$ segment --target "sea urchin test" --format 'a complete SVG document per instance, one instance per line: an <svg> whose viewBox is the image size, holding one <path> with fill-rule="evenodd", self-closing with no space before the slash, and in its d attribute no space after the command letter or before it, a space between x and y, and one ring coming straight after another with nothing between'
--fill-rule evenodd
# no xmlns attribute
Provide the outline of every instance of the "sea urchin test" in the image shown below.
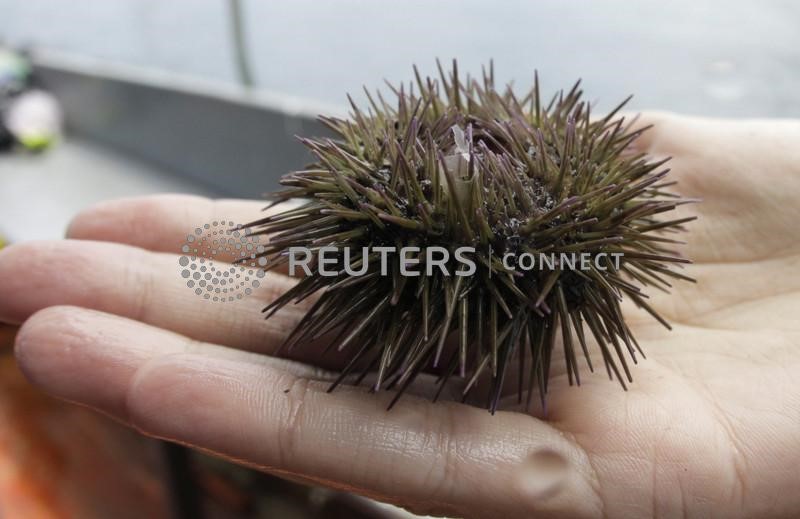
<svg viewBox="0 0 800 519"><path fill-rule="evenodd" d="M336 137L301 140L315 156L314 164L281 178L285 189L273 195L275 203L298 198L301 203L248 224L251 232L270 236L262 254L270 269L298 259L288 251L302 248L310 253L297 284L266 307L267 317L291 302L310 299L310 308L286 340L283 348L317 347L323 337L330 344L320 354L337 347L349 359L331 390L345 379L360 383L369 372L374 390L393 389L395 402L422 371L438 373L441 387L454 377L462 377L464 399L485 379L490 411L495 412L512 364L520 399L537 394L544 405L552 359L565 363L569 384L580 384L579 363L593 369L591 351L599 352L608 374L624 387L632 380L629 366L642 352L623 316L621 302L626 298L669 327L647 301L646 288L668 289L670 278L692 281L676 268L687 261L672 249L680 242L672 238L692 217L668 216L677 206L690 202L671 192L664 161L655 161L635 150L634 142L646 129L617 114L625 102L606 115L594 116L578 85L543 102L537 77L528 93L495 88L492 68L479 79L460 78L455 62L450 72L439 71L439 79L424 78L415 70L415 82L392 89L392 98L367 92L365 108L352 103L350 118L319 117ZM559 259L566 255L582 259L581 268L571 268Z"/></svg>

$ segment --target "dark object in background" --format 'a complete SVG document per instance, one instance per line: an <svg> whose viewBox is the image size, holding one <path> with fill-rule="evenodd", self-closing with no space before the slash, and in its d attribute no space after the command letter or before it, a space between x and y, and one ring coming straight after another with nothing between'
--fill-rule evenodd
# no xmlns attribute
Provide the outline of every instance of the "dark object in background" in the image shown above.
<svg viewBox="0 0 800 519"><path fill-rule="evenodd" d="M10 150L16 142L13 135L8 130L2 122L2 119L0 119L0 152Z"/></svg>

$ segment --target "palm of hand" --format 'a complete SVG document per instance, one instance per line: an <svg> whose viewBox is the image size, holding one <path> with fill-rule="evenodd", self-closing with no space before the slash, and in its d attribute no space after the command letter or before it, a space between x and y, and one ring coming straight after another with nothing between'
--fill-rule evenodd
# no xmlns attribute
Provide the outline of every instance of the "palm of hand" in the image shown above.
<svg viewBox="0 0 800 519"><path fill-rule="evenodd" d="M797 203L800 184L799 126L772 122L737 123L663 119L643 144L655 155L673 156L671 177L679 182L677 189L686 195L703 197L704 202L686 211L701 217L689 226L687 254L695 263L686 272L698 279L698 284L676 283L670 295L651 292L653 306L674 325L669 332L636 308L626 307L627 317L648 358L633 371L635 383L626 394L593 376L582 390L553 391L549 416L554 427L567 433L585 451L597 481L598 492L608 515L709 515L758 517L790 515L799 505L795 472L800 452L800 317L800 278L796 275L800 266L800 207Z"/></svg>

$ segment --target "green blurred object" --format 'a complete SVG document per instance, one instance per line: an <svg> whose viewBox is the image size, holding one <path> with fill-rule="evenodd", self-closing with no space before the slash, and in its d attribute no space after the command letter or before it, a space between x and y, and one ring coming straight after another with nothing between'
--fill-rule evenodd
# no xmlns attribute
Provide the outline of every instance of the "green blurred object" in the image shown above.
<svg viewBox="0 0 800 519"><path fill-rule="evenodd" d="M42 151L50 146L55 140L55 135L49 134L34 134L26 135L22 135L17 137L19 143L25 148L31 151L37 152Z"/></svg>
<svg viewBox="0 0 800 519"><path fill-rule="evenodd" d="M0 96L7 95L20 92L26 87L30 78L32 69L30 63L25 57L18 53L4 48L0 48Z"/></svg>

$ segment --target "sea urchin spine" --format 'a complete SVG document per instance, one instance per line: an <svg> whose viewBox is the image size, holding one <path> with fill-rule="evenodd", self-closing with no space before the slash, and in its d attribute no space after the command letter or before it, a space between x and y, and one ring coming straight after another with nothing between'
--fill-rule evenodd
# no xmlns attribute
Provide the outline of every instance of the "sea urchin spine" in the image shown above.
<svg viewBox="0 0 800 519"><path fill-rule="evenodd" d="M512 359L518 363L519 400L526 388L528 405L537 389L544 405L552 354L560 338L570 384L580 384L577 349L581 350L590 370L589 335L598 344L608 375L623 384L631 380L627 357L634 361L641 351L622 315L620 303L625 296L669 326L647 303L642 286L669 287L668 278L691 279L674 269L676 263L688 262L668 248L679 242L665 236L693 218L659 219L659 215L689 201L667 191L665 161L653 162L629 146L646 128L637 129L616 114L628 100L603 117L593 119L578 84L542 105L538 79L523 98L508 88L496 91L491 66L481 80L459 79L456 63L448 75L439 66L440 80L423 79L415 68L416 82L393 90L395 105L367 92L370 106L364 111L352 102L351 118L319 117L336 134L336 139L301 139L317 159L306 169L285 175L280 182L288 188L274 195L276 202L302 198L302 204L248 224L253 233L271 235L263 255L271 268L287 263L291 248L350 250L347 270L343 269L344 253L339 252L337 275L321 276L318 260L312 260L312 271L265 309L269 316L290 302L320 295L283 345L288 349L324 336L333 336L328 346L352 352L333 388L351 374L360 382L368 372L377 372L373 389L395 388L398 398L422 370L438 369L442 386L456 373L465 379L464 398L482 377L490 377L488 408L495 412ZM468 247L476 271L470 276L445 275L443 269L430 269L429 275L404 276L399 256L391 256L386 275L381 274L377 247L414 247L412 256L424 271L429 248L444 248L452 259L456 248ZM568 268L563 259L529 270L509 269L509 258L526 254L559 257L576 253L590 259L583 268ZM365 258L368 264L363 276L347 273L362 269ZM451 259L451 273L460 267Z"/></svg>

